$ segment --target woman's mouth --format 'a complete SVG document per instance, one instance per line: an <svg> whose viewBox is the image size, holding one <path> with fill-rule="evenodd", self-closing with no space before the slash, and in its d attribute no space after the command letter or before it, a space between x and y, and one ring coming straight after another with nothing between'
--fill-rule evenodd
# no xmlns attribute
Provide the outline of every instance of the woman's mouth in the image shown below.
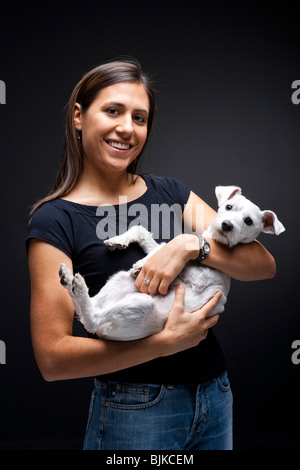
<svg viewBox="0 0 300 470"><path fill-rule="evenodd" d="M128 150L134 146L128 143L126 143L110 140L106 140L106 143L113 148L121 150Z"/></svg>

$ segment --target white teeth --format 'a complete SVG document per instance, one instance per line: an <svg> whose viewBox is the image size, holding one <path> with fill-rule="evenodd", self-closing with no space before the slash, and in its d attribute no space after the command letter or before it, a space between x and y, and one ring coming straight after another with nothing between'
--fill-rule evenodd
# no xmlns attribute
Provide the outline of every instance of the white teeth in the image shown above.
<svg viewBox="0 0 300 470"><path fill-rule="evenodd" d="M125 150L129 149L130 145L128 144L126 144L118 142L112 141L110 141L108 142L110 146L120 149L124 149Z"/></svg>

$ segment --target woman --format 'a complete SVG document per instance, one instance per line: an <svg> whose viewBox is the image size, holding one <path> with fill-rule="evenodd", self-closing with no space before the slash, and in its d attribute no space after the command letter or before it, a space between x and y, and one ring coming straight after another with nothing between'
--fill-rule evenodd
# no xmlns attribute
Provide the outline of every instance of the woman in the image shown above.
<svg viewBox="0 0 300 470"><path fill-rule="evenodd" d="M70 98L67 117L65 145L61 166L54 186L48 197L42 200L34 207L27 241L31 284L31 322L33 345L37 362L43 376L48 381L95 376L95 388L92 395L85 444L86 449L128 450L133 449L232 449L231 415L232 399L224 358L211 329L217 323L218 317L206 318L219 299L219 292L200 310L189 314L183 309L184 286L178 286L174 303L164 329L159 333L141 340L126 342L105 341L98 338L72 336L73 304L67 292L59 283L58 269L61 262L84 276L92 296L96 294L111 274L119 269L127 269L144 254L135 244L122 252L109 252L97 234L97 226L99 222L98 207L115 207L117 228L121 223L122 201L126 200L127 227L134 217L130 211L138 201L148 209L149 221L153 204L179 204L183 212L184 225L195 231L197 204L204 206L204 227L209 225L215 214L214 210L181 183L173 178L136 175L136 166L149 137L154 118L155 98L152 82L135 61L114 61L98 67L86 74L76 86ZM183 233L170 238L164 247L145 264L136 280L136 289L149 294L166 294L170 284L188 261L199 256L199 238L193 234ZM226 272L231 277L245 281L272 277L275 273L274 258L257 242L229 249L210 240L211 252L202 263ZM187 203L194 210L184 211ZM169 228L174 231L174 221Z"/></svg>

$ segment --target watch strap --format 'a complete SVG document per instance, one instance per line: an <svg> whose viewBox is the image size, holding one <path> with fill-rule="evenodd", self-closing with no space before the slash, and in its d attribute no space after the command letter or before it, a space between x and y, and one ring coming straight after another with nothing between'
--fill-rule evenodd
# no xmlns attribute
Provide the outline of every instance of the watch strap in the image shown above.
<svg viewBox="0 0 300 470"><path fill-rule="evenodd" d="M196 262L200 262L204 260L207 257L208 253L205 253L203 247L205 242L206 243L207 243L205 239L200 235L196 233L193 234L198 237L199 241L199 254L197 258L192 261Z"/></svg>

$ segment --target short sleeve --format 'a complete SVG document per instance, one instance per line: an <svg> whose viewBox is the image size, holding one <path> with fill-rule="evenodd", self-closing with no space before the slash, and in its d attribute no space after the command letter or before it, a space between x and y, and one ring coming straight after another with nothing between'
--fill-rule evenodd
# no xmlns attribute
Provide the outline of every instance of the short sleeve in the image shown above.
<svg viewBox="0 0 300 470"><path fill-rule="evenodd" d="M51 201L42 205L33 216L30 223L26 239L26 248L28 254L29 243L32 238L36 238L52 245L61 250L71 258L72 258L73 246L73 229L72 222L67 212L56 206L55 201Z"/></svg>
<svg viewBox="0 0 300 470"><path fill-rule="evenodd" d="M173 201L177 201L181 206L182 210L184 210L184 207L187 202L190 195L190 189L183 183L179 180L175 178L170 177L168 178L167 179L167 183L165 187L168 192L170 192L170 195Z"/></svg>
<svg viewBox="0 0 300 470"><path fill-rule="evenodd" d="M173 177L159 176L154 176L150 175L152 187L161 194L162 194L166 202L170 205L176 203L180 205L183 212L186 203L190 195L190 189L183 183L179 180Z"/></svg>

